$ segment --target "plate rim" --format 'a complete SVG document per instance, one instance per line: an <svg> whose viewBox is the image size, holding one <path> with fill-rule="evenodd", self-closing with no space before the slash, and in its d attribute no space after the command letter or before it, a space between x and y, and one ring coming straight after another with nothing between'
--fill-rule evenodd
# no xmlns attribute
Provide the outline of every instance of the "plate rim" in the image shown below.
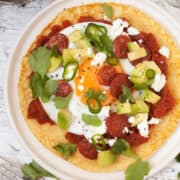
<svg viewBox="0 0 180 180"><path fill-rule="evenodd" d="M40 165L41 165L49 170L55 174L59 176L59 175L65 179L73 179L70 177L63 173L57 172L52 168L43 161L45 160L40 159L32 150L25 141L26 140L22 138L22 133L21 135L19 130L18 132L18 128L13 119L13 116L10 105L10 101L11 101L8 94L9 90L9 86L10 87L8 83L10 74L11 74L10 71L12 64L12 60L15 55L17 48L23 37L35 21L40 18L43 14L51 9L57 5L60 5L65 0L57 0L49 5L43 9L38 13L32 19L25 27L21 34L17 40L13 49L8 59L6 74L5 85L5 98L7 110L10 122L13 129L21 142L25 148L27 152L29 152L32 157L40 163ZM170 19L171 23L175 25L180 31L180 27L179 25L170 15L165 12L165 10L160 7L159 7L152 2L145 2L145 0L141 0L141 3L144 4L148 4L156 9L158 9L162 12L157 12L163 14ZM174 150L170 155L170 158L166 159L163 163L163 165L152 172L149 174L151 175L155 173L167 165L176 155L180 150L180 145L175 152ZM87 173L96 174L100 174L100 176L98 178L103 174L105 173L95 173L89 172ZM107 2L114 2L118 0L107 0L109 1L104 1ZM118 2L120 3L124 3L125 0L119 0ZM134 3L135 1L135 3L139 0L130 0ZM97 0L92 0L90 1L96 2L94 1L98 2ZM100 0L99 2L103 2L103 0ZM82 0L83 2L88 0ZM121 172L122 176L124 175ZM124 4L128 4L127 2ZM163 144L161 148L164 146ZM176 130L179 129L178 127ZM72 2L76 0L71 1ZM17 102L18 104L20 103L18 102ZM107 174L112 174L110 173L109 173ZM147 14L145 11L144 12ZM47 24L49 23L48 21ZM77 0L79 1L81 0Z"/></svg>

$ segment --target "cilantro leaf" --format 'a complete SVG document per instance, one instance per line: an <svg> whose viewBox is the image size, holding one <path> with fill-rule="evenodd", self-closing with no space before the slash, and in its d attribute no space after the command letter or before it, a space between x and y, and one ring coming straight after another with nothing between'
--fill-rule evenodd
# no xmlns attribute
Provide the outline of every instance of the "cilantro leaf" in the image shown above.
<svg viewBox="0 0 180 180"><path fill-rule="evenodd" d="M92 115L83 113L82 116L82 120L87 124L93 126L100 126L102 122L97 115Z"/></svg>
<svg viewBox="0 0 180 180"><path fill-rule="evenodd" d="M94 91L94 89L90 88L89 88L87 92L84 93L84 95L87 99L90 98L95 98L99 100L100 101L104 101L105 99L105 95L101 92L103 91Z"/></svg>
<svg viewBox="0 0 180 180"><path fill-rule="evenodd" d="M59 178L58 178L43 168L38 164L34 161L32 161L32 162L28 164L24 164L21 168L21 170L24 176L29 178L33 180L35 180L41 177L50 177L56 179L54 180L59 180Z"/></svg>
<svg viewBox="0 0 180 180"><path fill-rule="evenodd" d="M135 162L129 165L125 172L126 178L126 180L142 180L144 179L144 175L145 177L148 173L150 169L149 163L138 158Z"/></svg>
<svg viewBox="0 0 180 180"><path fill-rule="evenodd" d="M49 100L50 96L54 94L54 93L57 88L57 81L53 80L51 80L46 76L45 75L43 79L40 74L36 73L34 73L30 80L30 87L32 91L33 97L34 99L38 97L40 97L41 98L43 102L47 102Z"/></svg>
<svg viewBox="0 0 180 180"><path fill-rule="evenodd" d="M135 101L132 95L131 96L131 92L130 89L126 86L123 85L122 88L122 93L119 97L120 102L123 103L124 103L128 100L132 103L136 102Z"/></svg>
<svg viewBox="0 0 180 180"><path fill-rule="evenodd" d="M50 65L50 59L52 52L52 50L50 50L43 46L44 47L39 47L32 52L30 56L30 60L29 58L31 68L33 72L36 72L40 74L43 79L44 77L44 76L47 72L48 69Z"/></svg>
<svg viewBox="0 0 180 180"><path fill-rule="evenodd" d="M180 153L176 156L175 160L176 158L176 161L180 163Z"/></svg>
<svg viewBox="0 0 180 180"><path fill-rule="evenodd" d="M123 139L118 139L113 145L111 149L112 152L116 154L120 154L130 157L135 157L136 159L137 155L130 149L130 146L128 142Z"/></svg>
<svg viewBox="0 0 180 180"><path fill-rule="evenodd" d="M72 96L72 93L70 94L69 95L65 97L61 97L59 96L54 98L53 100L55 104L56 108L60 109L64 109L68 107L70 101Z"/></svg>
<svg viewBox="0 0 180 180"><path fill-rule="evenodd" d="M70 156L76 152L77 146L75 144L65 143L61 143L55 146L54 147L55 150L61 153L66 160L68 160Z"/></svg>
<svg viewBox="0 0 180 180"><path fill-rule="evenodd" d="M84 93L84 95L87 99L93 97L94 93L94 90L91 88L89 88L87 92Z"/></svg>
<svg viewBox="0 0 180 180"><path fill-rule="evenodd" d="M54 80L48 79L45 84L44 88L44 92L47 97L49 97L54 94L58 86L57 80Z"/></svg>
<svg viewBox="0 0 180 180"><path fill-rule="evenodd" d="M33 75L30 80L30 87L32 91L33 96L34 100L35 98L44 96L44 88L45 84L48 79L47 75L46 77L45 75L43 79L40 75L41 74L35 73L33 73Z"/></svg>
<svg viewBox="0 0 180 180"><path fill-rule="evenodd" d="M110 19L112 19L113 14L113 10L112 7L106 4L103 4L103 10L106 16Z"/></svg>

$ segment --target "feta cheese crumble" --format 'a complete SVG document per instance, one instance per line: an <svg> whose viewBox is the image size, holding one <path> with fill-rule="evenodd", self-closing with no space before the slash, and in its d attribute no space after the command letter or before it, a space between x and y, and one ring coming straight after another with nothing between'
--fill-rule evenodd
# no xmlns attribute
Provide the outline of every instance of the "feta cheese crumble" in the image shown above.
<svg viewBox="0 0 180 180"><path fill-rule="evenodd" d="M96 53L96 54L91 62L92 67L93 66L97 66L98 64L101 65L103 64L107 57L108 56L104 53L102 52L98 52L100 53Z"/></svg>
<svg viewBox="0 0 180 180"><path fill-rule="evenodd" d="M132 27L132 26L127 29L128 34L134 36L140 34L139 30L134 27Z"/></svg>
<svg viewBox="0 0 180 180"><path fill-rule="evenodd" d="M122 131L123 134L128 134L130 132L128 128L129 127L124 127L124 129Z"/></svg>
<svg viewBox="0 0 180 180"><path fill-rule="evenodd" d="M166 83L166 76L163 74L156 74L154 80L154 81L151 86L151 87L154 91L159 92L162 90Z"/></svg>
<svg viewBox="0 0 180 180"><path fill-rule="evenodd" d="M170 56L170 52L169 48L165 47L167 46L163 46L159 49L159 53L164 56L168 59Z"/></svg>
<svg viewBox="0 0 180 180"><path fill-rule="evenodd" d="M133 123L135 122L135 117L134 116L130 116L128 119L128 122L132 124Z"/></svg>
<svg viewBox="0 0 180 180"><path fill-rule="evenodd" d="M126 28L130 25L129 24L128 22L123 20L124 19L115 19L117 20L113 21L112 27L110 33L112 38L115 39L115 38L123 33L124 28Z"/></svg>
<svg viewBox="0 0 180 180"><path fill-rule="evenodd" d="M93 48L89 47L91 48L87 48L87 56L92 56L93 54Z"/></svg>
<svg viewBox="0 0 180 180"><path fill-rule="evenodd" d="M112 139L105 139L109 146L112 147L116 141L118 139L116 138Z"/></svg>
<svg viewBox="0 0 180 180"><path fill-rule="evenodd" d="M147 121L145 120L141 122L137 125L137 129L139 130L140 135L144 137L148 137L149 133L149 126Z"/></svg>
<svg viewBox="0 0 180 180"><path fill-rule="evenodd" d="M153 125L159 124L160 120L160 119L152 117L148 122L148 124Z"/></svg>
<svg viewBox="0 0 180 180"><path fill-rule="evenodd" d="M111 21L110 17L109 19L106 15L104 15L103 19L107 21Z"/></svg>

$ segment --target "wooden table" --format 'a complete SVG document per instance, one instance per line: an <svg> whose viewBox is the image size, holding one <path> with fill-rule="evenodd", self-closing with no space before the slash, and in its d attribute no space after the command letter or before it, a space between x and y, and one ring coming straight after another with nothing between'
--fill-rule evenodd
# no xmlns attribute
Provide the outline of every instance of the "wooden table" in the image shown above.
<svg viewBox="0 0 180 180"><path fill-rule="evenodd" d="M19 142L14 132L9 123L9 119L7 113L4 96L4 92L5 76L8 58L10 52L14 45L17 38L20 34L23 28L35 14L36 14L44 7L53 1L45 0L16 0L12 1L13 3L9 1L0 1L0 155L8 158L20 164L31 161L31 158ZM176 180L178 171L180 171L180 165L173 161L163 170L154 176L149 178L149 180ZM163 7L168 12L173 15L176 20L180 22L180 9L178 9L171 7L164 2L167 0L154 0L154 2Z"/></svg>

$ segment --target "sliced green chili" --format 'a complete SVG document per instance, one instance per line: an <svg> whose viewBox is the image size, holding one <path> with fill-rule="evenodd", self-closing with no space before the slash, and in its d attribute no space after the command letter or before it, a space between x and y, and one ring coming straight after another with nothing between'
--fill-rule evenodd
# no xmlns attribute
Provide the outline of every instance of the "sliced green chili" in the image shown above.
<svg viewBox="0 0 180 180"><path fill-rule="evenodd" d="M155 75L155 71L152 69L147 69L146 74L147 79L151 80L154 79Z"/></svg>
<svg viewBox="0 0 180 180"><path fill-rule="evenodd" d="M67 81L68 81L72 80L75 76L79 65L77 61L71 61L67 63L64 68L63 75L63 79Z"/></svg>
<svg viewBox="0 0 180 180"><path fill-rule="evenodd" d="M119 59L114 57L108 57L110 58L106 58L108 59L106 60L108 64L112 65L110 66L114 66L118 64L119 64Z"/></svg>
<svg viewBox="0 0 180 180"><path fill-rule="evenodd" d="M106 144L104 138L101 134L95 134L95 136L94 134L92 138L91 138L94 145L97 150L104 150L106 146Z"/></svg>
<svg viewBox="0 0 180 180"><path fill-rule="evenodd" d="M95 114L100 112L101 110L101 106L102 108L101 104L98 99L94 98L88 98L87 100L87 104L90 112Z"/></svg>
<svg viewBox="0 0 180 180"><path fill-rule="evenodd" d="M103 26L91 23L90 22L85 31L85 35L94 43L96 44L96 45L101 47L102 45L101 40L100 36L101 37L107 34L107 29Z"/></svg>

